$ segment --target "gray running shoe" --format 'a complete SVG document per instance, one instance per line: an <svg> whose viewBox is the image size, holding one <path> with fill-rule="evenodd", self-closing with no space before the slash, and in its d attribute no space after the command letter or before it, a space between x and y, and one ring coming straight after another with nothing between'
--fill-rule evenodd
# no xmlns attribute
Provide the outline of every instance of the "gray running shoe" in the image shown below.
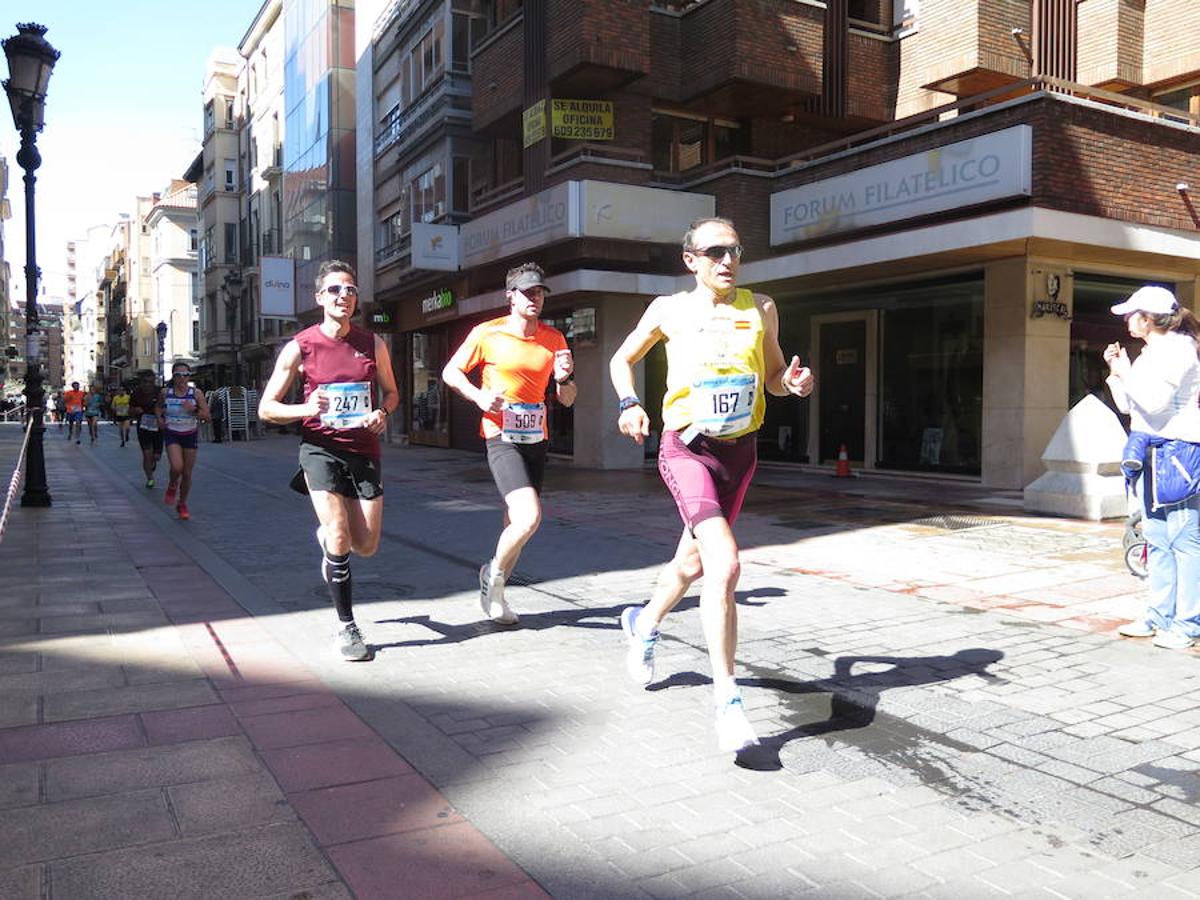
<svg viewBox="0 0 1200 900"><path fill-rule="evenodd" d="M349 623L337 634L337 644L339 652L342 658L348 661L365 661L370 659L371 653L364 641L360 631L355 623Z"/></svg>
<svg viewBox="0 0 1200 900"><path fill-rule="evenodd" d="M649 638L643 638L636 630L636 621L643 608L631 606L623 610L620 617L620 624L627 641L626 668L631 679L636 683L644 686L650 684L654 677L654 653L660 634L656 629Z"/></svg>
<svg viewBox="0 0 1200 900"><path fill-rule="evenodd" d="M491 576L491 563L485 563L480 570L480 606L485 616L500 624L509 625L515 624L519 621L519 617L509 606L504 597L505 582L503 576Z"/></svg>

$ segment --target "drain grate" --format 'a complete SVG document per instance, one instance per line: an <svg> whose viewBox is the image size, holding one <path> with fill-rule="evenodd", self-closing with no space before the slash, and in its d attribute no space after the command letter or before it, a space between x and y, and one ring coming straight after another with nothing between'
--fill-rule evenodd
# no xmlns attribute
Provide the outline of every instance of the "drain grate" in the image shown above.
<svg viewBox="0 0 1200 900"><path fill-rule="evenodd" d="M988 526L997 524L995 520L987 517L963 515L954 515L941 514L914 520L912 524L931 527L949 531L958 531Z"/></svg>

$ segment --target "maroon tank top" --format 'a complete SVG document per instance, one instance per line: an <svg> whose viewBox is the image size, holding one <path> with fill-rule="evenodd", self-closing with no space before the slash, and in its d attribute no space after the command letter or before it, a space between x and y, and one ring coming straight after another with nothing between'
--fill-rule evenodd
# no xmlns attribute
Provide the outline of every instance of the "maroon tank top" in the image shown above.
<svg viewBox="0 0 1200 900"><path fill-rule="evenodd" d="M377 404L377 390L374 333L352 325L348 333L343 338L330 338L322 332L318 324L300 331L294 338L301 351L304 379L304 400L319 386L336 383L367 382L371 385L372 405ZM365 428L335 429L323 425L318 416L302 419L302 441L327 448L360 454L377 460L380 456L379 437Z"/></svg>

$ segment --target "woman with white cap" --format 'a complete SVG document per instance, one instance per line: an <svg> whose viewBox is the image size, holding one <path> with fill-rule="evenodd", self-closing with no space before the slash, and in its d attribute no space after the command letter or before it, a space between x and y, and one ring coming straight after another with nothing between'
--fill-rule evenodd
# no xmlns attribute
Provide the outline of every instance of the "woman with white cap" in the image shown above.
<svg viewBox="0 0 1200 900"><path fill-rule="evenodd" d="M1164 287L1146 285L1110 311L1125 318L1129 334L1145 343L1141 353L1133 363L1120 343L1110 344L1103 353L1111 373L1106 380L1117 408L1131 416L1132 447L1139 437L1143 442L1141 494L1145 510L1142 528L1149 545L1149 603L1143 617L1118 629L1126 637L1153 637L1153 645L1168 649L1187 649L1200 637L1200 493L1200 394L1200 362L1197 344L1200 326L1191 312L1179 306L1174 294Z"/></svg>

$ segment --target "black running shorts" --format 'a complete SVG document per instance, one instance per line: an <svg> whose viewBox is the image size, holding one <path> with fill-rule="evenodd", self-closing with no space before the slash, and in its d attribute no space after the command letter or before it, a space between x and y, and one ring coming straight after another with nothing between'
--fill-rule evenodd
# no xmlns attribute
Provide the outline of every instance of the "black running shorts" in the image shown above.
<svg viewBox="0 0 1200 900"><path fill-rule="evenodd" d="M293 478L290 486L299 493L308 494L310 490L328 491L352 499L370 500L382 497L383 493L380 461L365 455L331 449L302 441L299 452L300 469Z"/></svg>
<svg viewBox="0 0 1200 900"><path fill-rule="evenodd" d="M137 433L138 443L142 450L151 451L153 454L161 456L163 452L163 435L161 430L150 430L137 427Z"/></svg>
<svg viewBox="0 0 1200 900"><path fill-rule="evenodd" d="M532 486L539 495L542 490L548 446L548 441L526 444L510 443L497 436L486 440L488 464L501 497L505 497L514 490Z"/></svg>

